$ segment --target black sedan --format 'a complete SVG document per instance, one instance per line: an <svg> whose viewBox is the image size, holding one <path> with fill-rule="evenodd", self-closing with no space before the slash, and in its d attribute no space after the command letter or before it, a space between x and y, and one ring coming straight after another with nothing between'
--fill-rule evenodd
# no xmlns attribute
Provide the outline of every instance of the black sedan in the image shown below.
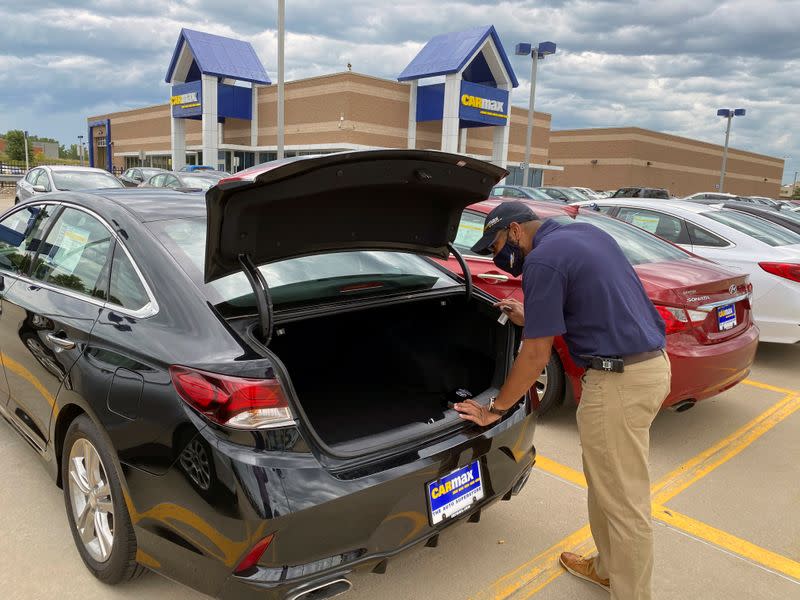
<svg viewBox="0 0 800 600"><path fill-rule="evenodd" d="M425 256L448 257L463 208L486 197L505 170L467 157L425 151L383 150L279 160L238 174L208 191L205 204L194 194L148 189L55 193L19 206L0 216L0 347L2 351L0 412L42 457L55 482L63 488L67 515L77 549L90 572L108 584L123 582L149 568L207 594L223 598L325 598L349 589L348 575L357 568L383 572L390 557L416 544L436 545L440 533L454 523L477 519L487 505L520 492L533 465L535 419L527 398L488 429L467 424L451 407L451 401L470 395L487 405L507 375L518 340L515 328L500 321L490 298Z"/></svg>
<svg viewBox="0 0 800 600"><path fill-rule="evenodd" d="M137 187L157 174L166 172L165 169L150 167L134 167L126 170L119 176L120 181L127 187Z"/></svg>
<svg viewBox="0 0 800 600"><path fill-rule="evenodd" d="M216 184L222 179L230 175L226 173L211 171L181 172L167 172L165 171L152 177L139 187L145 187L166 188L180 190L193 190L206 191Z"/></svg>

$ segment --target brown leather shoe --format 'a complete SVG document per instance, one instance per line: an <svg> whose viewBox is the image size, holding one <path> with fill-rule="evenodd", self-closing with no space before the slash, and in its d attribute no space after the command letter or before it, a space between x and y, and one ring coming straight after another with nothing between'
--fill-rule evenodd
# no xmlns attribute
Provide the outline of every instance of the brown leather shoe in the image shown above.
<svg viewBox="0 0 800 600"><path fill-rule="evenodd" d="M595 570L594 563L595 559L594 557L586 559L573 553L565 552L560 555L559 560L562 566L570 573L578 577L602 587L610 592L610 584L609 579L603 579L598 576Z"/></svg>

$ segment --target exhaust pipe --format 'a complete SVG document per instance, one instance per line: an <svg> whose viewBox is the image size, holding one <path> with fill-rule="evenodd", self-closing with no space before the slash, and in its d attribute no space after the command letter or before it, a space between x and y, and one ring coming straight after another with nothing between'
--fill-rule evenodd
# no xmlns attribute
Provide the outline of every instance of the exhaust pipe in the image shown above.
<svg viewBox="0 0 800 600"><path fill-rule="evenodd" d="M687 411L693 407L696 403L696 401L692 399L688 399L679 402L669 407L672 411L679 413Z"/></svg>
<svg viewBox="0 0 800 600"><path fill-rule="evenodd" d="M309 588L289 597L288 600L321 600L335 597L347 592L352 588L352 584L346 579L343 578L331 581Z"/></svg>

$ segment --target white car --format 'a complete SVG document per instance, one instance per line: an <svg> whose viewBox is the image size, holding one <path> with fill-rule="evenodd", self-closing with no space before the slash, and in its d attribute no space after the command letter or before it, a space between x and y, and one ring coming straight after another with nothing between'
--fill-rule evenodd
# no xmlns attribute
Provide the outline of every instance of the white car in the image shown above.
<svg viewBox="0 0 800 600"><path fill-rule="evenodd" d="M593 200L597 199L601 199L605 197L599 193L591 189L583 187L573 187L571 188L585 195L588 198Z"/></svg>
<svg viewBox="0 0 800 600"><path fill-rule="evenodd" d="M761 333L761 341L793 344L800 341L800 235L756 216L738 211L684 201L634 199L608 200L580 203L581 207L595 209L647 230L700 256L749 275L753 286L753 312ZM697 294L702 296L704 290L698 289Z"/></svg>
<svg viewBox="0 0 800 600"><path fill-rule="evenodd" d="M25 201L36 195L56 191L72 191L93 189L120 188L124 187L123 183L107 171L98 168L62 165L36 167L29 170L25 177L18 181L16 185L15 204Z"/></svg>

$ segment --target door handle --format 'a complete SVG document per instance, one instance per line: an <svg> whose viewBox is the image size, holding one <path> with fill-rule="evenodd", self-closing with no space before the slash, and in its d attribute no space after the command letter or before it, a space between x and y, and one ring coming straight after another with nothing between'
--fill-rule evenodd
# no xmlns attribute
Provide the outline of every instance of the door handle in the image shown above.
<svg viewBox="0 0 800 600"><path fill-rule="evenodd" d="M492 281L497 283L501 282L505 282L509 281L509 276L501 274L485 273L481 273L476 275L479 278L483 280Z"/></svg>
<svg viewBox="0 0 800 600"><path fill-rule="evenodd" d="M67 338L58 337L57 335L53 334L47 334L46 336L47 340L57 347L63 349L71 349L75 348L76 344L75 342Z"/></svg>

